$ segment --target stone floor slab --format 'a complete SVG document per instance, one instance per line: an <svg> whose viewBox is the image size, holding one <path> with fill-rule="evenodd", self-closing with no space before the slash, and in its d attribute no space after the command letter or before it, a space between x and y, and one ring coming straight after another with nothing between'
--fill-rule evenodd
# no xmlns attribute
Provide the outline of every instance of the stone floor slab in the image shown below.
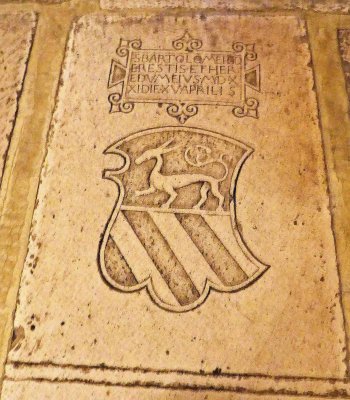
<svg viewBox="0 0 350 400"><path fill-rule="evenodd" d="M62 3L70 1L71 0L33 0L30 2L34 3L45 4L53 4ZM0 0L0 5L1 3L5 4L9 4L13 3L14 4L27 3L27 0Z"/></svg>
<svg viewBox="0 0 350 400"><path fill-rule="evenodd" d="M41 181L16 312L14 336L6 368L4 399L28 398L39 380L49 393L55 386L73 396L74 386L65 385L66 381L104 386L142 386L226 390L278 397L277 395L350 396L346 375L345 333L327 187L327 179L310 52L305 22L297 17L220 16L181 18L156 16L143 19L90 16L76 22L69 41ZM83 394L89 398L90 385Z"/></svg>
<svg viewBox="0 0 350 400"><path fill-rule="evenodd" d="M116 387L100 385L96 385L86 382L71 382L67 383L47 382L12 382L6 381L4 385L3 396L12 400L34 399L47 400L58 400L72 398L82 400L108 399L109 400L215 400L270 400L272 395L233 393L226 391L220 391L165 389L134 387ZM329 400L334 399L334 396L326 397L277 395L272 398L275 400ZM339 399L346 398L340 396Z"/></svg>
<svg viewBox="0 0 350 400"><path fill-rule="evenodd" d="M26 13L21 12L9 14L0 14L0 35L1 39L0 46L0 140L0 185L6 157L18 107L18 102L25 76L26 66L34 36L34 32L36 24L36 15L33 13Z"/></svg>
<svg viewBox="0 0 350 400"><path fill-rule="evenodd" d="M349 113L350 111L350 29L339 29L338 31L338 35L339 47L342 60L342 64L345 77L346 87L348 95L349 101Z"/></svg>
<svg viewBox="0 0 350 400"><path fill-rule="evenodd" d="M127 1L119 0L99 0L103 9L113 10L129 8L181 8L204 9L230 9L239 11L268 10L312 10L322 12L336 12L349 13L350 7L348 0L274 0L270 1L254 0L241 0L237 1L225 0L212 0L210 1L204 0L131 0Z"/></svg>

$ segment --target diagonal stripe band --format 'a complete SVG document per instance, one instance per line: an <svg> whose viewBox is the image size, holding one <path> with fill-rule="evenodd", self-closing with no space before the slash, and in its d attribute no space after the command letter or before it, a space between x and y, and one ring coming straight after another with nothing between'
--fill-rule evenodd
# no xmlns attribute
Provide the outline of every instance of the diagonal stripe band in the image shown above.
<svg viewBox="0 0 350 400"><path fill-rule="evenodd" d="M203 215L204 220L226 248L231 255L249 277L253 276L258 270L253 256L243 249L237 240L236 236L234 233L232 225L231 217L214 215Z"/></svg>
<svg viewBox="0 0 350 400"><path fill-rule="evenodd" d="M176 217L173 213L161 213L151 211L149 214L166 240L177 258L183 266L200 293L202 293L208 280L217 285L221 285L221 282L191 239Z"/></svg>
<svg viewBox="0 0 350 400"><path fill-rule="evenodd" d="M186 305L194 302L201 296L184 268L175 255L164 237L147 212L142 212L124 211L124 215L130 225L152 260L162 277L169 287L171 291L181 305Z"/></svg>
<svg viewBox="0 0 350 400"><path fill-rule="evenodd" d="M105 262L105 267L108 274L115 282L121 285L126 286L132 286L138 283L133 273L125 259L118 248L115 242L111 236L109 236L106 244L104 256Z"/></svg>
<svg viewBox="0 0 350 400"><path fill-rule="evenodd" d="M186 231L202 254L205 259L224 285L229 286L233 286L245 281L248 277L246 273L245 273L228 251L224 245L205 221L202 216L191 214L175 214L177 218Z"/></svg>
<svg viewBox="0 0 350 400"><path fill-rule="evenodd" d="M147 280L151 277L152 284L152 288L158 299L159 299L166 304L174 306L179 306L179 303L160 274L158 270L149 256L146 250L136 235L124 216L123 212L120 212L111 229L110 233L117 246L139 283Z"/></svg>

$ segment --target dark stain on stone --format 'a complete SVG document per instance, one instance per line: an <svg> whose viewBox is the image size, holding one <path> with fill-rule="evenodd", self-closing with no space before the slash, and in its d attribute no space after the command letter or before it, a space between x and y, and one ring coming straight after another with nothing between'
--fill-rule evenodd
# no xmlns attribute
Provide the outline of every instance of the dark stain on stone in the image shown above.
<svg viewBox="0 0 350 400"><path fill-rule="evenodd" d="M21 346L22 342L25 338L25 331L23 327L24 326L20 326L15 328L14 329L11 342L11 350L18 351Z"/></svg>

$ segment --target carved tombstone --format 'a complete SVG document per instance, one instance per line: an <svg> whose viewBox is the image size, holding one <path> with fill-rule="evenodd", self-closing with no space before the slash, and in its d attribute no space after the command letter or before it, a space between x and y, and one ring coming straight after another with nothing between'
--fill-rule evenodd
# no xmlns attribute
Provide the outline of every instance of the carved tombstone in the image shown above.
<svg viewBox="0 0 350 400"><path fill-rule="evenodd" d="M58 99L49 139L15 319L14 341L7 360L4 399L29 399L33 392L55 399L74 398L78 392L89 398L182 398L279 399L283 393L286 399L350 396L350 389L345 379L345 336L323 148L307 32L302 18L292 16L260 17L253 15L217 16L125 18L89 16L77 21L70 36Z"/></svg>

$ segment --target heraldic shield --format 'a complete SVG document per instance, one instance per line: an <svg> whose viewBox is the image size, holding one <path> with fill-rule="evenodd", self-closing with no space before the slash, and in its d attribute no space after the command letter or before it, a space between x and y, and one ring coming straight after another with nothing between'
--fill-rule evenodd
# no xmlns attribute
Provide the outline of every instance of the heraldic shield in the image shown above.
<svg viewBox="0 0 350 400"><path fill-rule="evenodd" d="M115 154L117 168L103 170L103 177L114 182L117 188L117 199L100 244L99 261L102 274L108 284L119 291L130 292L146 289L154 302L163 309L176 312L189 311L201 305L207 298L211 290L222 292L234 292L247 287L265 272L268 266L261 263L244 244L237 226L235 215L235 190L239 173L245 161L254 150L238 141L219 134L196 128L165 127L141 131L115 143L105 149L105 154Z"/></svg>

